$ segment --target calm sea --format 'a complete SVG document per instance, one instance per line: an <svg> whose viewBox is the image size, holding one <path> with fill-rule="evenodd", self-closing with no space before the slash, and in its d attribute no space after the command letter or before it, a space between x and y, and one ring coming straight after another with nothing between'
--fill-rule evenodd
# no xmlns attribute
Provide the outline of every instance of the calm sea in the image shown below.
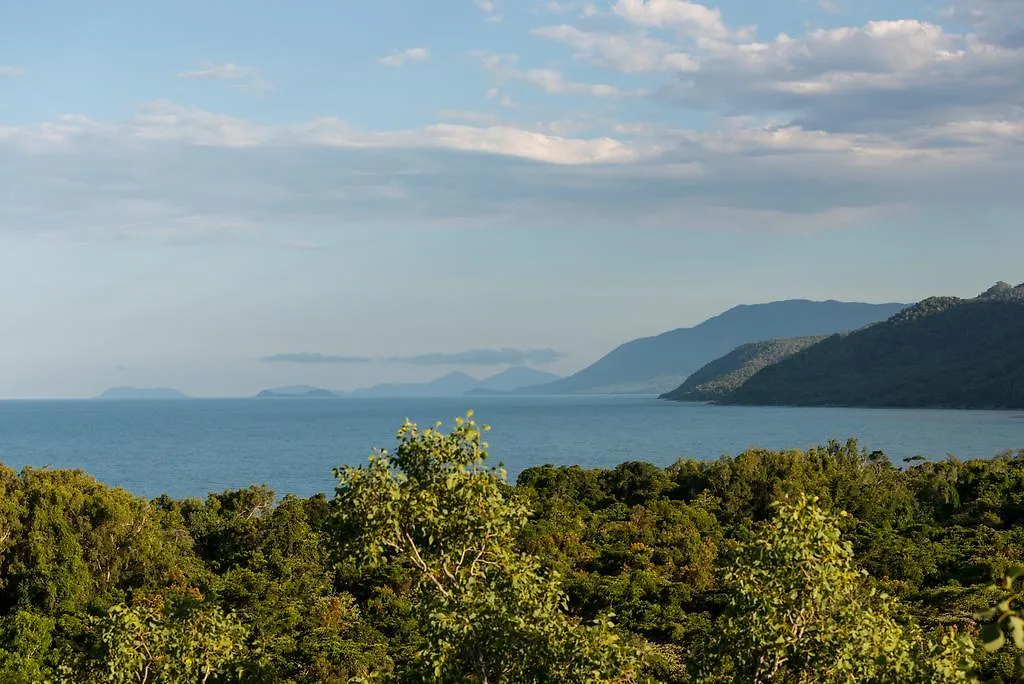
<svg viewBox="0 0 1024 684"><path fill-rule="evenodd" d="M251 399L125 402L89 401L0 402L0 461L16 468L26 465L84 469L102 481L144 495L202 496L209 492L266 482L278 493L308 494L333 490L332 467L365 462L373 447L392 447L396 429L406 417L425 425L441 420L448 426L453 418L474 407L479 421L493 425L488 438L493 461L503 461L513 479L525 467L543 464L577 464L587 467L607 467L632 459L667 465L682 457L712 459L750 447L801 448L856 436L866 448L884 450L895 462L918 454L935 460L951 454L961 458L992 456L1003 450L1024 448L1024 415L1020 412L803 408L724 407L666 402L644 397L474 398L382 400Z"/></svg>

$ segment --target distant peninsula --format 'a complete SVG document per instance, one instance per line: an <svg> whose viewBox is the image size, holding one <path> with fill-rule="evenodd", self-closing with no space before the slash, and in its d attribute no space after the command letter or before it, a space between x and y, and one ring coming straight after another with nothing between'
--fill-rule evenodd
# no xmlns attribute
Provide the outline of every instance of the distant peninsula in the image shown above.
<svg viewBox="0 0 1024 684"><path fill-rule="evenodd" d="M728 354L706 365L694 373L678 388L661 396L660 398L679 401L706 402L721 400L736 390L765 367L775 364L800 352L824 340L824 336L779 339L748 343L740 346Z"/></svg>
<svg viewBox="0 0 1024 684"><path fill-rule="evenodd" d="M140 388L124 386L108 389L94 399L101 400L158 400L181 399L188 399L192 398L176 389L163 387L153 388Z"/></svg>

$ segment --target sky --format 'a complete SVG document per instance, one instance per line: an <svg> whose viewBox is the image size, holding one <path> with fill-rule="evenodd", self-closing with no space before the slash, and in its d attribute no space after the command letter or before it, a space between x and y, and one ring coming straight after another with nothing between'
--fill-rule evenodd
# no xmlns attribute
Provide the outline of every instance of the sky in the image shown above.
<svg viewBox="0 0 1024 684"><path fill-rule="evenodd" d="M1024 282L1024 0L725 0L707 5L681 0L305 0L8 1L0 30L0 398L87 397L111 386L171 386L198 396L233 396L296 382L343 390L378 382L426 380L457 369L482 377L519 363L566 375L627 340L697 323L734 305L793 298L910 302L932 295L974 296L996 281Z"/></svg>

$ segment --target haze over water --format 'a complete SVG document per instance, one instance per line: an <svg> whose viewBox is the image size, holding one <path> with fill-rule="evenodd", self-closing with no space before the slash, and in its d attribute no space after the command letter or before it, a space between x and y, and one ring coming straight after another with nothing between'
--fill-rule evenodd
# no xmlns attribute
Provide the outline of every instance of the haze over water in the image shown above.
<svg viewBox="0 0 1024 684"><path fill-rule="evenodd" d="M246 399L118 402L82 401L0 402L0 461L16 469L25 465L83 469L102 481L142 495L203 496L208 492L266 483L279 493L308 494L333 491L332 467L365 462L374 447L392 448L396 430L405 416L424 426L440 420L448 427L456 416L473 407L478 420L494 427L488 435L492 461L505 463L512 480L525 468L545 464L611 467L628 460L645 460L665 467L682 456L708 460L756 446L771 448L801 448L856 436L865 448L882 450L896 463L916 454L939 460L949 454L962 458L990 457L1003 450L1024 448L1024 416L1021 412L827 408L727 407L667 402L647 397L477 397L454 399L308 400L304 399L258 400Z"/></svg>

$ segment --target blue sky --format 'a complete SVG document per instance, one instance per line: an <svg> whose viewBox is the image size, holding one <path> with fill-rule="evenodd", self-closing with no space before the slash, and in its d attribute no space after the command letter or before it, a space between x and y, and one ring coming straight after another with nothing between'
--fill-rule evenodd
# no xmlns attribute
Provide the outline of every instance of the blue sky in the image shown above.
<svg viewBox="0 0 1024 684"><path fill-rule="evenodd" d="M173 386L197 395L234 395L294 382L344 389L384 381L428 379L457 368L484 377L519 359L561 374L578 369L627 339L696 323L735 304L795 297L907 302L933 294L974 295L998 279L1024 282L1024 0L889 1L727 0L707 5L681 0L378 0L374 2L160 2L39 0L5 5L0 45L0 397L88 397L111 385ZM265 362L281 354L322 354L334 363ZM444 353L441 364L358 359L400 358ZM473 364L471 350L510 350Z"/></svg>

